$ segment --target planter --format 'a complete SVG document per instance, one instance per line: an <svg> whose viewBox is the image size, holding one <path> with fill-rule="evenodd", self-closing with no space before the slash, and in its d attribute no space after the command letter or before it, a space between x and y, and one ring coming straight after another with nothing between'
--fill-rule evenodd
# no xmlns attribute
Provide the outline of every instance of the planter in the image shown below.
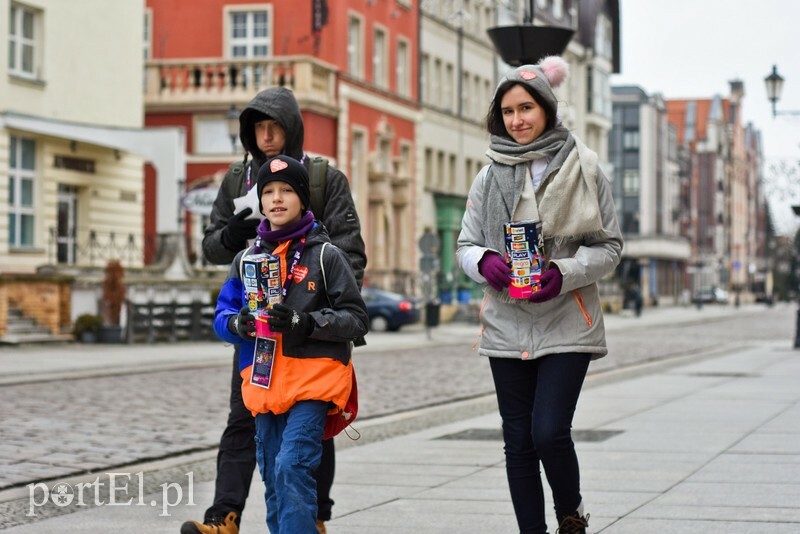
<svg viewBox="0 0 800 534"><path fill-rule="evenodd" d="M79 341L82 343L92 344L98 342L98 336L96 332L87 330L82 332L79 336Z"/></svg>
<svg viewBox="0 0 800 534"><path fill-rule="evenodd" d="M109 343L118 344L122 343L122 327L117 325L118 326L103 326L100 331L100 341L103 343Z"/></svg>

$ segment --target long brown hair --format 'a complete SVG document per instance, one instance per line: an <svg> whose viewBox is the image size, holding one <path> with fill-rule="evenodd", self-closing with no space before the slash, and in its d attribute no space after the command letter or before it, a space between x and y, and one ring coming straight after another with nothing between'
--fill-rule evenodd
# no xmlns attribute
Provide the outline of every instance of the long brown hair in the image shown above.
<svg viewBox="0 0 800 534"><path fill-rule="evenodd" d="M547 119L545 132L554 127L556 123L556 110L552 110L545 100L528 85L516 80L507 80L499 86L491 103L485 119L486 130L491 134L510 138L503 119L502 114L501 103L504 95L516 85L522 86L545 112Z"/></svg>

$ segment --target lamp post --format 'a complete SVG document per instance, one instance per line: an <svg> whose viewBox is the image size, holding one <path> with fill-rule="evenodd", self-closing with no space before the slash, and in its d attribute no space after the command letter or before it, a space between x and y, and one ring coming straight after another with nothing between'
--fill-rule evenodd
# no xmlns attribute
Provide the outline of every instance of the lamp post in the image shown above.
<svg viewBox="0 0 800 534"><path fill-rule="evenodd" d="M798 307L796 321L796 331L794 343L794 349L800 349L800 239L798 239L799 230L795 233L795 237L792 241L793 250L795 258L795 266L794 279L796 283L795 289L798 294ZM793 205L792 210L796 216L800 216L800 205Z"/></svg>
<svg viewBox="0 0 800 534"><path fill-rule="evenodd" d="M777 117L777 115L800 115L800 111L776 110L776 104L780 100L783 87L784 79L777 71L777 66L773 65L772 72L764 79L768 98L772 104L773 118ZM795 260L795 269L794 278L796 282L800 276L800 253L800 249L796 233L792 243ZM800 282L795 289L798 294L798 307L796 319L796 331L794 345L794 349L800 349ZM795 215L800 216L800 205L793 205L792 209Z"/></svg>
<svg viewBox="0 0 800 534"><path fill-rule="evenodd" d="M772 72L767 76L764 79L768 98L772 105L772 113L774 118L778 115L800 115L800 111L776 110L776 103L780 100L783 88L784 78L778 73L776 65L773 65Z"/></svg>
<svg viewBox="0 0 800 534"><path fill-rule="evenodd" d="M231 104L230 108L226 115L226 122L228 134L230 138L233 153L236 153L236 139L239 133L239 112L237 109L235 104Z"/></svg>

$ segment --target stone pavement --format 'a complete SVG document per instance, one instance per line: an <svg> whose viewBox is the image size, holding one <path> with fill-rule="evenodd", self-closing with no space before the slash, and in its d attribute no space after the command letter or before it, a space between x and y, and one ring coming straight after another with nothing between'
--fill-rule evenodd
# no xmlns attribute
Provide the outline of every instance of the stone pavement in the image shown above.
<svg viewBox="0 0 800 534"><path fill-rule="evenodd" d="M589 376L575 420L575 435L583 474L582 486L588 513L592 513L590 532L619 533L799 533L800 527L800 352L791 349L791 335L772 341L753 341L724 352L712 351ZM337 437L337 475L334 487L335 515L328 527L329 533L442 533L446 532L483 533L517 532L505 480L499 417L493 412L483 416L494 397L486 396L442 406L367 420L357 425L365 444L353 446L345 435ZM141 495L134 491L118 491L118 502L133 498L132 505L117 506L101 505L8 529L8 533L129 532L177 533L183 519L200 517L213 494L213 481L187 485L184 466L173 463L169 481L183 484L179 500L176 487L166 486L168 500L178 505L164 509L163 489L146 480ZM674 323L697 318L694 314L735 314L733 307L707 307L701 312L686 307L648 312L641 319L608 317L608 331L659 321ZM369 437L384 428L397 427L414 418L427 417L434 421L445 410L476 414L451 423L446 417L429 428L373 441ZM255 479L241 532L265 532L261 482ZM168 461L155 466L134 466L130 471L144 471L143 477L167 472ZM449 332L461 343L467 341L467 329ZM794 307L786 306L781 310L793 317Z"/></svg>

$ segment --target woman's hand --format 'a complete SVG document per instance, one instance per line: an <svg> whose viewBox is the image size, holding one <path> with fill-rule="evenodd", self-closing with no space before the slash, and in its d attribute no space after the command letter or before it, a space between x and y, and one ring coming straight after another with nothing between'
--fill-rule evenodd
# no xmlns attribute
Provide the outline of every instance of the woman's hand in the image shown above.
<svg viewBox="0 0 800 534"><path fill-rule="evenodd" d="M532 294L528 299L532 302L539 303L548 301L556 297L560 294L564 277L556 265L552 266L542 274L540 280L542 288L541 290Z"/></svg>
<svg viewBox="0 0 800 534"><path fill-rule="evenodd" d="M487 281L490 286L498 292L509 286L511 270L506 264L499 254L488 250L478 264L478 271Z"/></svg>

